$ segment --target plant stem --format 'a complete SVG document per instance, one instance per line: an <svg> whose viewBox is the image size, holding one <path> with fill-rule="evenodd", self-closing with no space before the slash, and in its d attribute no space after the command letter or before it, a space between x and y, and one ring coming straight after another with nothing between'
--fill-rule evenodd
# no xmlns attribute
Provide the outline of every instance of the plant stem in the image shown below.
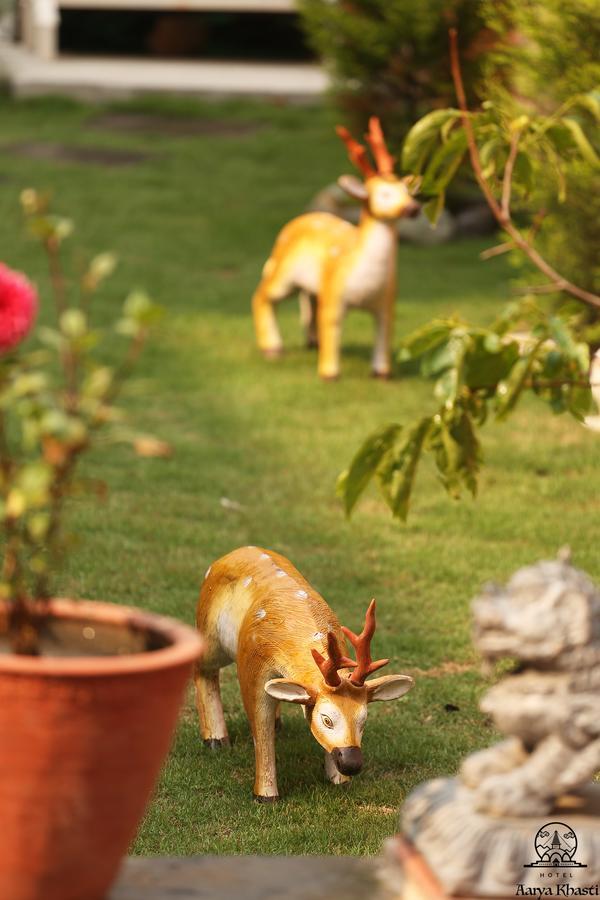
<svg viewBox="0 0 600 900"><path fill-rule="evenodd" d="M60 246L56 238L52 237L44 241L44 248L47 255L53 296L58 320L67 309L66 284L60 258ZM77 356L70 347L61 353L61 360L65 376L66 385L67 411L73 411L77 405Z"/></svg>

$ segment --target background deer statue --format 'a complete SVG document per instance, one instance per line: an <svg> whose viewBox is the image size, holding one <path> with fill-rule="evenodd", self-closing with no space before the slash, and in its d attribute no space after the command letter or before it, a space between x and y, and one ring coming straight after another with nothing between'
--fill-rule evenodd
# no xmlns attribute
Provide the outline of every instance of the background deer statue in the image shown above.
<svg viewBox="0 0 600 900"><path fill-rule="evenodd" d="M280 700L301 704L313 736L324 749L326 776L335 784L346 782L362 768L361 740L369 702L397 699L413 687L413 679L406 675L386 675L367 681L367 676L381 668L388 660L371 661L370 644L375 628L375 601L370 602L363 631L359 636L341 626L329 606L285 557L259 548L245 546L215 561L206 574L197 607L197 625L206 642L206 650L195 674L197 705L204 744L216 750L229 744L219 689L219 669L236 661L241 692L255 746L255 800L266 802L278 799L275 753L275 729ZM346 656L345 634L356 650L356 662Z"/></svg>
<svg viewBox="0 0 600 900"><path fill-rule="evenodd" d="M401 178L394 174L394 161L387 149L378 118L371 118L366 136L376 164L375 169L370 162L366 148L354 140L346 129L339 125L337 132L347 146L350 159L364 175L364 182L351 175L340 176L338 183L349 195L362 202L360 224L355 226L330 213L309 213L294 219L283 228L263 269L262 279L253 297L253 315L258 346L267 357L278 356L282 350L282 341L274 313L274 304L299 289L302 320L305 326L309 346L318 343L318 372L323 379L335 379L339 374L341 323L348 308L362 308L372 313L376 321L376 334L372 365L374 375L385 378L390 376L396 282L397 235L395 223L400 217L417 215L420 207L411 194L417 187L417 180L410 176Z"/></svg>

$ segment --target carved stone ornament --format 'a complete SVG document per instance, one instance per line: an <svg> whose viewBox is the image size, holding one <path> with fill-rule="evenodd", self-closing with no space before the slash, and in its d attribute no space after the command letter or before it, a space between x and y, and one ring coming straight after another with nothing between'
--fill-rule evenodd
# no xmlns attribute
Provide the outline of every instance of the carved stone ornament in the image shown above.
<svg viewBox="0 0 600 900"><path fill-rule="evenodd" d="M456 779L437 779L420 786L408 797L402 812L402 831L424 858L445 890L452 895L485 897L526 896L571 896L600 894L600 786L590 783L600 768L600 592L585 573L574 568L564 554L556 560L520 569L504 587L488 586L473 603L475 645L488 664L508 657L516 661L516 667L485 694L480 707L506 739L466 758Z"/></svg>

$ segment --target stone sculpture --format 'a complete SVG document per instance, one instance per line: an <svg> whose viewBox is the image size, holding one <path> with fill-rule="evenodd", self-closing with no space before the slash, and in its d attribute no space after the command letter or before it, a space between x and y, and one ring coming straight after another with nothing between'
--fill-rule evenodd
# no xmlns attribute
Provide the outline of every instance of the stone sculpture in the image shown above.
<svg viewBox="0 0 600 900"><path fill-rule="evenodd" d="M457 779L439 779L421 785L408 797L402 812L402 831L449 895L501 898L518 895L558 894L552 886L567 880L574 894L600 892L600 787L590 781L600 768L600 592L586 574L576 569L564 557L518 570L505 587L490 586L473 603L474 643L488 664L507 657L516 660L516 667L485 694L480 705L506 739L465 759Z"/></svg>

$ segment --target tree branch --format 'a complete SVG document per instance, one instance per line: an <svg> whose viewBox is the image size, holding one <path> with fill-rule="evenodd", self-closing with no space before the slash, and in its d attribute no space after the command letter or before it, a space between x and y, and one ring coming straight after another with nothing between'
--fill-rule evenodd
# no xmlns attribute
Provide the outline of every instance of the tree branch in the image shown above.
<svg viewBox="0 0 600 900"><path fill-rule="evenodd" d="M596 308L600 308L600 296L579 287L560 275L523 236L511 221L509 213L504 207L504 200L510 201L510 191L512 179L512 171L518 150L516 141L511 142L511 152L504 171L502 206L497 200L489 184L484 176L478 149L467 105L459 58L457 40L457 30L453 28L449 30L451 70L458 104L461 114L461 122L465 131L471 164L474 174L491 211L501 227L509 236L512 241L547 278L555 284L557 290L561 290ZM507 176L509 161L511 165Z"/></svg>

